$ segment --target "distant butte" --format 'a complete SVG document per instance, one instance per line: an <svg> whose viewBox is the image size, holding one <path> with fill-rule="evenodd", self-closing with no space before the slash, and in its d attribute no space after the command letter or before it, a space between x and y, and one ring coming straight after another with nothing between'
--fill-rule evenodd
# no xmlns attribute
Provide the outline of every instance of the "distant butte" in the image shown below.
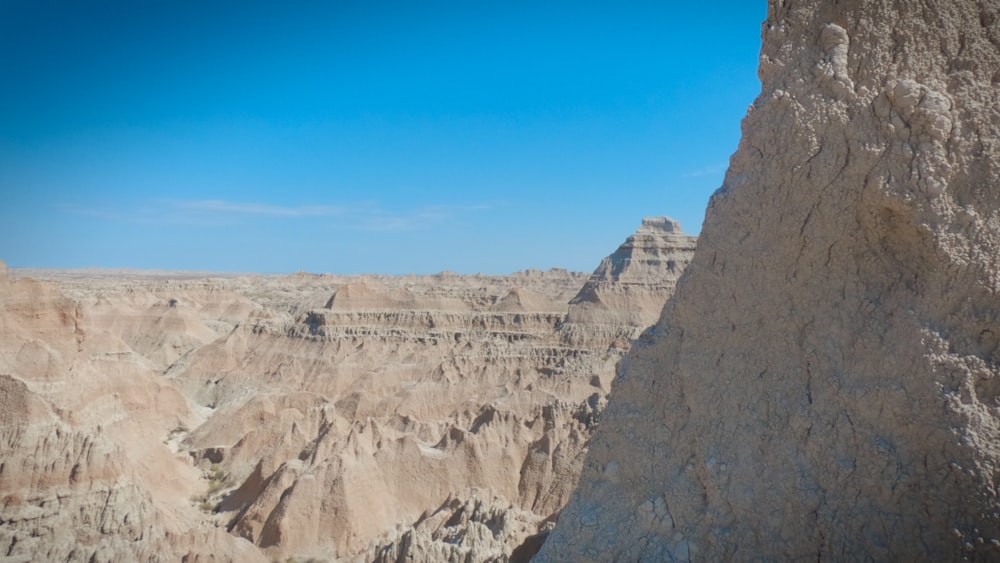
<svg viewBox="0 0 1000 563"><path fill-rule="evenodd" d="M679 223L667 217L645 217L636 232L632 235L613 253L604 259L569 305L568 322L575 323L619 324L645 328L655 323L666 300L672 293L681 274L694 255L697 237L684 234Z"/></svg>

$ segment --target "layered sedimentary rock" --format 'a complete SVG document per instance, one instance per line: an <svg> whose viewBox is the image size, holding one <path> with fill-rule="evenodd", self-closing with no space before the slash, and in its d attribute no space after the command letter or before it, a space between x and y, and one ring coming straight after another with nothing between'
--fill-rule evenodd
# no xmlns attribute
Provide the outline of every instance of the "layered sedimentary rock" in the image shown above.
<svg viewBox="0 0 1000 563"><path fill-rule="evenodd" d="M995 560L1000 558L1000 507L996 485L1000 476L1000 104L1000 8L995 1L929 0L920 1L770 1L760 60L761 93L744 119L742 139L722 186L711 200L695 256L655 329L624 361L578 488L538 558L543 561L685 560Z"/></svg>
<svg viewBox="0 0 1000 563"><path fill-rule="evenodd" d="M162 428L196 421L181 393L160 379L124 342L90 325L81 307L50 284L23 279L11 280L0 267L0 543L6 561L135 561L217 560L240 561L264 560L251 544L204 525L202 516L187 499L200 488L198 473L186 457L178 458L163 441Z"/></svg>
<svg viewBox="0 0 1000 563"><path fill-rule="evenodd" d="M626 240L617 250L602 261L577 295L570 302L567 322L576 323L626 325L643 329L655 323L666 300L673 292L678 279L694 254L697 237L684 234L679 223L667 217L645 217L637 231Z"/></svg>
<svg viewBox="0 0 1000 563"><path fill-rule="evenodd" d="M166 375L198 403L213 410L209 420L183 439L182 447L224 472L233 491L213 498L230 531L266 549L270 556L349 557L394 553L400 558L449 552L474 555L477 560L512 550L564 504L580 469L584 444L591 434L619 354L607 348L564 347L558 332L566 310L545 293L494 281L488 292L444 289L423 279L400 285L390 278L341 284L323 308L306 311L293 321L282 317L253 319L174 365ZM433 533L423 515L450 500L465 503L475 490L483 490L520 525L500 530L493 544L477 540L477 519L450 525L447 537ZM542 310L524 311L525 302L533 302ZM412 532L392 532L412 525Z"/></svg>
<svg viewBox="0 0 1000 563"><path fill-rule="evenodd" d="M597 424L616 365L635 326L566 323L567 303L580 289L587 275L558 269L499 276L462 276L447 272L431 276L344 276L298 273L287 276L227 276L169 272L21 271L0 296L0 412L5 428L0 459L0 548L15 560L175 560L213 555L219 560L302 559L368 561L524 561L534 554L577 480L588 440ZM59 284L29 280L25 274L48 277Z"/></svg>

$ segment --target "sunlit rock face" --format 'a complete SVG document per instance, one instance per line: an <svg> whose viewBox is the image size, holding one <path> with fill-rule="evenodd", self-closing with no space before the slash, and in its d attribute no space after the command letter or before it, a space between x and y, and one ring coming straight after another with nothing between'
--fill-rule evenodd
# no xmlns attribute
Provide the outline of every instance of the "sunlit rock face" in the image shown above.
<svg viewBox="0 0 1000 563"><path fill-rule="evenodd" d="M605 324L621 324L643 329L655 323L667 297L673 293L677 280L693 256L697 238L683 233L679 223L667 217L645 217L637 231L626 240L615 252L604 259L581 290L570 303L568 321L572 323Z"/></svg>
<svg viewBox="0 0 1000 563"><path fill-rule="evenodd" d="M180 392L151 368L152 363L130 349L122 340L94 325L81 304L65 296L57 285L28 279L12 279L0 262L0 544L8 561L236 561L266 561L262 554L248 542L206 523L204 515L189 499L203 487L198 472L188 460L163 443L168 428L194 424L198 418Z"/></svg>
<svg viewBox="0 0 1000 563"><path fill-rule="evenodd" d="M761 93L743 121L743 137L723 184L711 200L695 256L653 332L626 357L586 461L581 481L538 557L541 561L678 560L995 560L1000 557L1000 514L996 484L1000 475L1000 43L1000 5L970 0L880 1L770 1L760 58Z"/></svg>
<svg viewBox="0 0 1000 563"><path fill-rule="evenodd" d="M312 275L199 277L178 272L18 271L10 274L0 265L0 547L12 561L170 561L354 560L361 561L458 560L466 562L527 559L536 550L574 486L617 365L637 326L566 323L568 304L588 275L557 269L505 275L357 276Z"/></svg>

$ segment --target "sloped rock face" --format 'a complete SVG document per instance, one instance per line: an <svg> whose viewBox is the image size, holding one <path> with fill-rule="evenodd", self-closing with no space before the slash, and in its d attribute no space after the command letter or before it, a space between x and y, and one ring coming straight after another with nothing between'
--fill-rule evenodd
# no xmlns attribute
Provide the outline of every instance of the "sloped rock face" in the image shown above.
<svg viewBox="0 0 1000 563"><path fill-rule="evenodd" d="M1000 461L1000 33L1000 6L969 0L798 2L770 1L760 62L762 91L743 123L743 138L721 189L712 198L696 254L653 333L625 359L578 487L538 560L995 560L1000 557L1000 510L997 495Z"/></svg>
<svg viewBox="0 0 1000 563"><path fill-rule="evenodd" d="M468 280L455 279L450 289L434 279L353 280L339 286L324 307L303 312L298 318L264 317L253 319L175 364L166 375L198 403L214 410L209 419L181 443L206 465L216 463L237 489L218 499L217 511L226 518L230 532L251 541L273 557L361 558L483 561L505 557L565 503L581 469L585 443L591 435L621 351L609 349L611 342L594 337L592 347L566 347L558 332L566 307L560 282L505 278L479 281L479 287L462 287ZM497 526L472 518L444 519L433 526L423 516L449 499L464 506L469 490L480 490L511 525Z"/></svg>
<svg viewBox="0 0 1000 563"><path fill-rule="evenodd" d="M252 559L523 561L535 552L573 488L617 365L630 341L618 339L620 326L575 325L576 345L564 336L567 304L587 275L558 269L499 276L343 276L321 275L199 277L171 272L30 272L53 277L59 284L30 280L19 269L0 297L0 547L16 560L173 560L214 554L219 561Z"/></svg>
<svg viewBox="0 0 1000 563"><path fill-rule="evenodd" d="M123 342L91 326L79 305L50 284L25 279L11 280L0 267L0 544L5 561L175 561L179 560L264 561L251 544L231 536L204 521L187 499L198 488L197 474L189 462L177 458L161 440L169 426L194 420L182 395L156 377Z"/></svg>
<svg viewBox="0 0 1000 563"><path fill-rule="evenodd" d="M673 293L676 282L694 254L697 237L684 234L679 223L667 217L645 217L637 231L626 240L614 253L604 258L580 291L570 302L567 321L571 323L604 324L618 324L644 329L655 323L667 298Z"/></svg>

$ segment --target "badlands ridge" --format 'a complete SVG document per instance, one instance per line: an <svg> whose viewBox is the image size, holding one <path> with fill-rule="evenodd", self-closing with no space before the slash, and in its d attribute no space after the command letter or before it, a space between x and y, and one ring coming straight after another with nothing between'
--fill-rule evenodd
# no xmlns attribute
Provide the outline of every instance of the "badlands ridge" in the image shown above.
<svg viewBox="0 0 1000 563"><path fill-rule="evenodd" d="M761 92L743 121L743 136L722 186L712 197L697 246L667 219L651 219L589 277L563 271L523 272L509 276L340 277L307 275L212 278L0 271L0 553L9 560L170 561L309 559L380 561L783 561L1000 561L1000 8L995 0L769 0L760 59Z"/></svg>
<svg viewBox="0 0 1000 563"><path fill-rule="evenodd" d="M4 417L0 451L0 551L11 561L62 560L234 560L482 561L527 560L538 547L577 481L587 442L605 405L617 363L633 341L658 314L694 250L694 240L667 218L651 218L590 276L561 270L519 272L508 276L352 276L315 275L210 277L170 272L4 271L0 301L0 416Z"/></svg>

